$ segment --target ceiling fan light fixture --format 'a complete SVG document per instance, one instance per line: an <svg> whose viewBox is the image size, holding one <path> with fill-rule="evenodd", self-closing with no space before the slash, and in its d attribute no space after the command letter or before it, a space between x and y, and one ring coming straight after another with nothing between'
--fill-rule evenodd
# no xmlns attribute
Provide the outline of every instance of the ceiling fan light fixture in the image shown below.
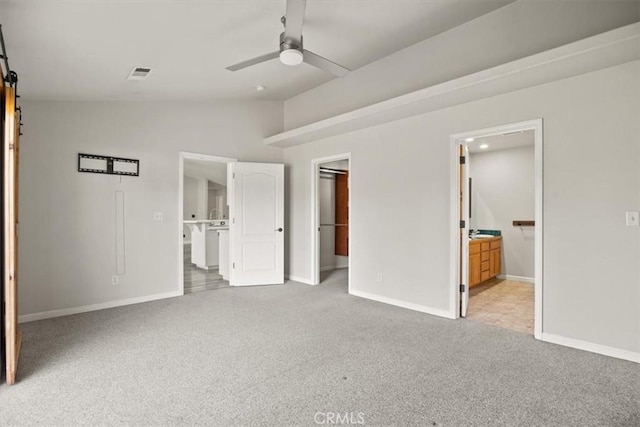
<svg viewBox="0 0 640 427"><path fill-rule="evenodd" d="M285 49L280 52L279 57L281 62L286 65L293 66L298 65L303 62L303 53L297 49L293 48Z"/></svg>

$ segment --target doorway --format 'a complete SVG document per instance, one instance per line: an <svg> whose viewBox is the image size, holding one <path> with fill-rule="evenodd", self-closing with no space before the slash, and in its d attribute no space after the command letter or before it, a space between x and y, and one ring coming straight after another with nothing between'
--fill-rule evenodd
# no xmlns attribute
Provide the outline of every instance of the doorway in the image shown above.
<svg viewBox="0 0 640 427"><path fill-rule="evenodd" d="M452 274L454 317L463 317L531 334L540 339L542 331L542 199L542 119L451 135L453 164L452 178L457 184L452 191L452 253L454 270Z"/></svg>
<svg viewBox="0 0 640 427"><path fill-rule="evenodd" d="M325 284L329 286L338 286L348 293L350 288L350 217L351 197L350 188L351 168L350 153L312 160L312 213L313 217L312 256L312 284Z"/></svg>
<svg viewBox="0 0 640 427"><path fill-rule="evenodd" d="M193 153L181 152L179 156L179 248L178 252L179 270L179 278L183 293L190 293L221 288L229 286L229 279L224 260L228 257L228 251L220 250L223 246L228 247L229 234L229 210L227 192L227 164L236 162L237 159Z"/></svg>

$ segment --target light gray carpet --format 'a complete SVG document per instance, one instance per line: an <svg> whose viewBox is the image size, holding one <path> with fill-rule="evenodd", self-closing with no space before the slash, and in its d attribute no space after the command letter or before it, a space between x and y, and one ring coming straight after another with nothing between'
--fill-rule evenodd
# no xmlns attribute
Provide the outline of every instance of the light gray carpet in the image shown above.
<svg viewBox="0 0 640 427"><path fill-rule="evenodd" d="M161 425L172 424L231 425L315 425L329 412L352 415L351 421L364 420L365 425L608 426L640 426L640 367L636 364L537 341L527 335L466 320L451 321L347 295L343 270L316 287L290 282L282 286L219 289L172 299L23 324L24 342L17 385L0 387L0 424L58 425L97 424Z"/></svg>

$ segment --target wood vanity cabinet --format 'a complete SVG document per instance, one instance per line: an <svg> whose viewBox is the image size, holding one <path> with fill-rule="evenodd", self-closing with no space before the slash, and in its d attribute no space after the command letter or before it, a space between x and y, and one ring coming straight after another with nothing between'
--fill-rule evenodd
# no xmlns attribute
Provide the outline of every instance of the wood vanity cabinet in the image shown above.
<svg viewBox="0 0 640 427"><path fill-rule="evenodd" d="M473 240L469 242L469 286L472 287L497 276L501 273L501 260L502 236L492 238Z"/></svg>

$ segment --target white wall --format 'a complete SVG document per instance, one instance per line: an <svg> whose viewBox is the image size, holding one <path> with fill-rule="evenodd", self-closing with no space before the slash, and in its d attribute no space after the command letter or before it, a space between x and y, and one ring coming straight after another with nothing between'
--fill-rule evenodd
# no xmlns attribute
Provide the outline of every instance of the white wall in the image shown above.
<svg viewBox="0 0 640 427"><path fill-rule="evenodd" d="M351 151L351 289L418 305L451 312L450 301L450 207L451 169L449 140L450 134L539 118L544 118L544 332L640 353L640 228L624 226L624 212L640 208L640 63L631 63L402 120L286 149L285 160L288 167L290 275L310 278L310 176L312 159ZM383 273L383 282L376 281L377 272Z"/></svg>
<svg viewBox="0 0 640 427"><path fill-rule="evenodd" d="M198 203L198 180L185 176L184 175L183 188L183 218L186 220L196 219ZM183 233L185 236L185 241L190 241L191 232L188 226L184 225L183 228Z"/></svg>
<svg viewBox="0 0 640 427"><path fill-rule="evenodd" d="M20 311L22 315L178 291L178 249L180 240L178 186L179 150L236 158L245 161L282 162L282 150L264 146L263 137L282 129L282 106L281 102L151 103L22 101L25 129L21 147L20 254ZM111 155L140 159L140 177L121 177L77 172L77 152ZM120 277L120 285L111 285L111 276L115 274L115 193L118 189L125 192L126 274ZM152 221L155 211L164 212L164 222Z"/></svg>
<svg viewBox="0 0 640 427"><path fill-rule="evenodd" d="M639 21L640 17L640 3L636 0L623 1L613 0L563 1L561 0L541 1L521 0L397 52L352 72L344 78L338 78L285 101L285 128L290 129L394 97L505 63Z"/></svg>
<svg viewBox="0 0 640 427"><path fill-rule="evenodd" d="M208 203L207 218L209 218L209 214L212 213L220 218L218 219L228 218L227 193L227 189L223 187L224 188L210 188L208 194ZM217 209L217 197L222 197L223 209L219 212L211 212L215 209Z"/></svg>
<svg viewBox="0 0 640 427"><path fill-rule="evenodd" d="M534 146L470 154L470 176L472 180L472 215L469 226L474 229L484 229L501 230L503 238L502 265L502 274L530 278L534 277L535 244L533 227L513 227L512 220L535 220L535 165Z"/></svg>

